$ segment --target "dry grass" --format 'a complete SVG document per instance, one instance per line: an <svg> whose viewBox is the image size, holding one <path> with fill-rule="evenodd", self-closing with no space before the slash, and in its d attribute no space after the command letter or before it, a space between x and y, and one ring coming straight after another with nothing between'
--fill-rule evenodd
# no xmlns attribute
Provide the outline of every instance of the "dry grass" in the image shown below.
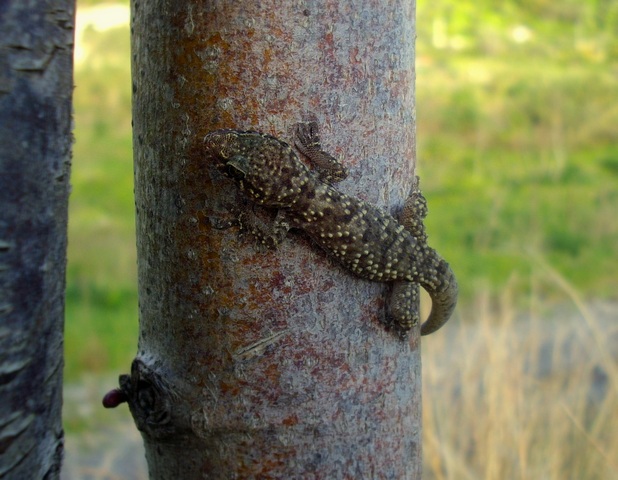
<svg viewBox="0 0 618 480"><path fill-rule="evenodd" d="M601 305L588 309L567 282L545 265L543 274L569 297L571 308L565 305L550 312L543 311L540 304L535 305L524 315L518 314L508 293L496 302L491 302L488 295L479 295L471 312L462 316L467 317L425 342L423 350L424 412L424 479L601 479L618 478L618 367L618 324L615 320L618 309L616 305Z"/></svg>

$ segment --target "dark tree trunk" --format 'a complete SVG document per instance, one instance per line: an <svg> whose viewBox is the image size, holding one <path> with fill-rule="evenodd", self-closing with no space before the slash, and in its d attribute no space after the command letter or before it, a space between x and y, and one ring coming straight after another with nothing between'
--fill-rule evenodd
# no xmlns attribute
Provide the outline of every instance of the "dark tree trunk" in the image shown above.
<svg viewBox="0 0 618 480"><path fill-rule="evenodd" d="M0 479L58 479L63 451L63 433L61 424L64 302L69 175L71 148L74 0L10 0L1 3L0 10L0 208L0 218Z"/></svg>
<svg viewBox="0 0 618 480"><path fill-rule="evenodd" d="M420 478L421 464L420 431L420 354L417 330L406 343L383 329L385 285L357 279L332 262L300 235L290 234L277 251L259 251L249 239L239 239L236 230L214 230L212 220L234 216L233 209L252 208L243 203L234 186L205 161L203 138L213 128L255 129L289 140L288 129L305 111L315 112L322 124L324 146L338 156L353 173L339 188L387 209L400 206L411 184L415 142L414 77L414 1L321 0L302 3L271 0L256 2L220 1L132 0L135 181L140 311L140 343L131 376L122 379L132 412L144 437L151 478ZM112 394L107 404L119 403Z"/></svg>

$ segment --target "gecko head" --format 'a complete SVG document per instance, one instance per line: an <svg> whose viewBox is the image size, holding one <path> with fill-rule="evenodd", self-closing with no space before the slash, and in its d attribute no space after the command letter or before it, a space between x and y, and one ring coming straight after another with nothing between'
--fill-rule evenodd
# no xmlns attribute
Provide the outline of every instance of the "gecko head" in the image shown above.
<svg viewBox="0 0 618 480"><path fill-rule="evenodd" d="M309 171L289 145L269 135L249 131L221 130L207 134L205 139L209 155L215 159L218 169L225 175L235 181L239 188L254 202L269 207L282 208L291 207L302 192L310 177Z"/></svg>

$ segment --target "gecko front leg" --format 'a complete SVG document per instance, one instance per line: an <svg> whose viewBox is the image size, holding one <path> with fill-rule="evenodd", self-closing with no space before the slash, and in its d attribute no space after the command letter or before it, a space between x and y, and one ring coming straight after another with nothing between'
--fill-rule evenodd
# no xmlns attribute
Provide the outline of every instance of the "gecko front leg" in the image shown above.
<svg viewBox="0 0 618 480"><path fill-rule="evenodd" d="M343 180L347 177L348 173L347 169L333 156L322 149L317 118L314 113L307 113L303 121L296 124L292 130L295 146L300 152L310 160L320 180L330 184L334 184Z"/></svg>
<svg viewBox="0 0 618 480"><path fill-rule="evenodd" d="M241 233L246 233L252 237L261 245L269 249L275 249L286 237L290 227L281 211L278 211L276 216L273 220L268 222L261 219L253 210L240 213L238 218L239 226Z"/></svg>

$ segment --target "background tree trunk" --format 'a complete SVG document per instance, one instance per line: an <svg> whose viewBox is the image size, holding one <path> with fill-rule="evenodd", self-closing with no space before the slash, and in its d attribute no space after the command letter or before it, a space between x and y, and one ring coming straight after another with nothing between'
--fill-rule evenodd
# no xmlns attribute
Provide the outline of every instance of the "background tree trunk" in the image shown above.
<svg viewBox="0 0 618 480"><path fill-rule="evenodd" d="M420 431L420 354L417 330L406 343L386 332L379 321L384 313L385 285L357 279L332 262L300 235L291 234L277 251L260 252L250 239L239 239L236 230L215 230L211 220L232 217L231 209L247 208L233 185L204 161L204 135L216 128L256 129L289 140L288 129L308 110L316 113L321 122L323 146L341 158L352 174L339 188L388 209L401 205L411 183L415 144L414 75L414 1L319 0L302 3L271 0L257 2L152 0L147 2L132 1L135 181L140 312L139 346L131 377L122 378L134 418L144 437L151 478L310 478L420 478L421 464Z"/></svg>
<svg viewBox="0 0 618 480"><path fill-rule="evenodd" d="M62 347L66 253L67 215L71 146L74 0L8 0L0 8L0 202L2 214L0 218L0 479L58 479L63 449L63 433L61 423L62 388Z"/></svg>

